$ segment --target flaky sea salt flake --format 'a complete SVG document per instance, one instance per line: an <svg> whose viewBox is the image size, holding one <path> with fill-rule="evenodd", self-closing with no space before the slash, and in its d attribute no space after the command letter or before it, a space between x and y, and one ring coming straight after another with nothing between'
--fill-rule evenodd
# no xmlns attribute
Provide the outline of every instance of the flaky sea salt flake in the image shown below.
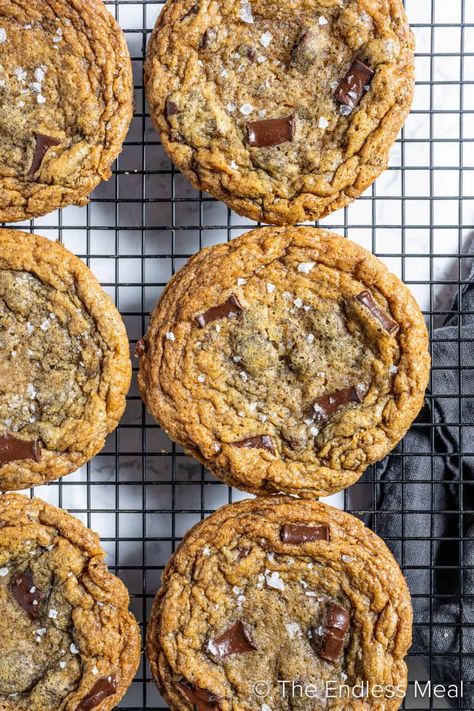
<svg viewBox="0 0 474 711"><path fill-rule="evenodd" d="M308 274L312 269L315 265L315 262L303 262L305 263L300 263L297 268L297 271L303 273Z"/></svg>
<svg viewBox="0 0 474 711"><path fill-rule="evenodd" d="M241 0L239 12L238 13L238 17L244 22L248 24L254 24L254 19L252 11L252 7L250 3L245 0Z"/></svg>
<svg viewBox="0 0 474 711"><path fill-rule="evenodd" d="M272 33L268 31L265 31L260 38L260 43L261 43L263 47L267 48L270 44L273 37Z"/></svg>
<svg viewBox="0 0 474 711"><path fill-rule="evenodd" d="M245 116L250 115L253 111L254 109L252 105L248 103L245 103L241 105L240 109L239 109L241 114Z"/></svg>
<svg viewBox="0 0 474 711"><path fill-rule="evenodd" d="M284 581L280 578L280 574L276 571L270 573L266 573L265 577L268 588L269 587L283 591L285 587Z"/></svg>

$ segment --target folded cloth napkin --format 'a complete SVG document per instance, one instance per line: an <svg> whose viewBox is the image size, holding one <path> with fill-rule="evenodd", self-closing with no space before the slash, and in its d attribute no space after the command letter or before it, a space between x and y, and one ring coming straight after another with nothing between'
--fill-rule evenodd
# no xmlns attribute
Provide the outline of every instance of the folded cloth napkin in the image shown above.
<svg viewBox="0 0 474 711"><path fill-rule="evenodd" d="M449 684L464 682L464 700L448 702L457 708L474 709L474 560L474 268L443 326L432 332L432 380L422 412L400 445L390 456L366 473L365 482L374 482L373 512L365 520L387 543L403 567L413 597L414 619L414 641L411 653L419 659L412 669L411 678Z"/></svg>

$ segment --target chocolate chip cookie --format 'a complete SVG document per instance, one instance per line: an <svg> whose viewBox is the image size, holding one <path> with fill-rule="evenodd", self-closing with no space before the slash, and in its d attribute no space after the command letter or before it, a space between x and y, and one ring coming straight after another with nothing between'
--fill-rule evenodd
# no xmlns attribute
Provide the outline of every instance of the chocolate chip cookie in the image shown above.
<svg viewBox="0 0 474 711"><path fill-rule="evenodd" d="M359 478L368 465L384 457L401 439L422 405L429 374L428 336L423 317L408 288L370 253L350 241L318 228L260 228L232 241L200 251L173 277L152 315L140 360L139 386L146 405L170 436L227 483L254 493L277 492L321 496L341 490Z"/></svg>
<svg viewBox="0 0 474 711"><path fill-rule="evenodd" d="M124 36L119 26L100 0L34 0L0 0L0 222L17 221L41 215L71 204L85 205L89 194L101 180L110 178L110 166L121 150L132 116L133 89L131 63Z"/></svg>
<svg viewBox="0 0 474 711"><path fill-rule="evenodd" d="M411 643L412 614L409 593L400 569L382 540L352 516L321 503L280 497L242 501L225 507L192 528L165 569L162 586L157 595L148 628L147 652L155 681L172 709L279 711L332 709L391 711L400 707L408 680L404 658ZM357 684L369 689L366 700L357 700Z"/></svg>
<svg viewBox="0 0 474 711"><path fill-rule="evenodd" d="M86 711L93 709L104 711L115 708L129 686L139 663L141 642L138 625L128 610L129 597L124 584L107 570L98 536L67 513L41 501L14 494L0 496L0 597L2 613L0 617L0 708L4 711Z"/></svg>
<svg viewBox="0 0 474 711"><path fill-rule="evenodd" d="M4 229L0 233L0 416L0 490L20 489L41 484L74 471L103 448L106 436L117 426L125 407L125 397L130 384L131 368L127 335L120 315L89 269L59 243L35 235Z"/></svg>
<svg viewBox="0 0 474 711"><path fill-rule="evenodd" d="M168 0L159 17L149 45L145 71L146 88L151 117L168 154L196 188L210 192L240 214L272 224L290 224L320 218L344 206L361 194L387 166L389 151L411 107L414 84L414 41L401 0L296 0L290 4L265 0L233 0L227 3L204 0Z"/></svg>

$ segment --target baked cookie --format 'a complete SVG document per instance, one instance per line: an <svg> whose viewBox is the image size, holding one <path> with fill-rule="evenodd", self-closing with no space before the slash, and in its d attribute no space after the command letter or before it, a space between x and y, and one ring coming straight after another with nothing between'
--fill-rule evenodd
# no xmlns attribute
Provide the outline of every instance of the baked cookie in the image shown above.
<svg viewBox="0 0 474 711"><path fill-rule="evenodd" d="M383 711L399 708L408 681L404 659L411 642L412 614L409 591L399 568L383 541L353 516L321 503L280 497L242 501L224 507L192 528L164 570L162 586L157 595L148 628L147 651L154 679L172 709L207 711L264 711L337 709ZM367 700L358 700L350 690L362 683L373 691L378 684L384 691L369 694ZM389 697L393 686L398 696Z"/></svg>
<svg viewBox="0 0 474 711"><path fill-rule="evenodd" d="M98 536L67 513L41 501L14 494L0 496L0 596L2 613L0 617L0 710L5 711L86 711L93 709L104 711L115 708L129 686L138 667L141 645L138 624L128 610L129 597L124 584L107 570Z"/></svg>
<svg viewBox="0 0 474 711"><path fill-rule="evenodd" d="M228 243L204 249L173 277L152 315L140 362L139 386L146 405L170 436L230 485L258 494L279 491L302 495L322 496L343 489L359 478L368 465L384 457L396 445L420 410L429 375L428 337L423 317L410 291L372 254L346 239L317 228L260 228Z"/></svg>
<svg viewBox="0 0 474 711"><path fill-rule="evenodd" d="M38 236L3 228L0 232L0 393L0 490L20 489L41 484L74 471L103 448L106 437L117 425L123 413L131 376L128 339L122 319L112 302L85 264L60 244Z"/></svg>
<svg viewBox="0 0 474 711"><path fill-rule="evenodd" d="M103 711L114 709L130 685L138 666L141 647L140 632L135 619L128 610L129 596L124 584L108 571L98 536L67 513L38 499L28 499L17 494L9 494L0 497L0 595L2 614L0 618L0 710L5 711L87 711L97 708Z"/></svg>
<svg viewBox="0 0 474 711"><path fill-rule="evenodd" d="M120 152L132 117L133 90L131 63L124 36L119 26L100 0L0 0L0 222L17 221L32 218L71 204L83 205L87 203L87 197L99 182L111 176L110 166Z"/></svg>
<svg viewBox="0 0 474 711"><path fill-rule="evenodd" d="M208 0L168 0L152 34L145 69L145 81L151 117L169 156L197 188L207 191L244 216L275 224L287 224L318 219L350 203L365 190L386 167L390 149L411 107L414 85L414 41L401 0L298 0L288 3L265 0L231 0L227 3Z"/></svg>

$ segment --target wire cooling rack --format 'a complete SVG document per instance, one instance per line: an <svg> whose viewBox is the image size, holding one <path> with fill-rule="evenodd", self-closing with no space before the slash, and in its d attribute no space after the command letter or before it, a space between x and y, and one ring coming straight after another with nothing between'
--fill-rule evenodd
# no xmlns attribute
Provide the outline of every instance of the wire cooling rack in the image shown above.
<svg viewBox="0 0 474 711"><path fill-rule="evenodd" d="M417 40L417 84L414 108L392 153L390 167L357 202L322 221L323 226L345 235L373 251L409 285L423 309L431 329L444 321L454 297L461 290L469 264L468 247L474 231L474 0L407 0L407 9ZM236 215L223 204L193 190L169 162L150 123L143 94L142 65L147 39L163 4L134 0L119 0L107 3L125 31L133 60L137 107L128 139L110 181L99 186L87 208L69 208L26 224L27 228L61 242L84 259L115 301L126 323L131 345L146 331L147 316L172 274L199 248L237 237L255 224ZM39 497L67 509L100 534L110 564L131 592L132 609L144 628L164 565L186 530L219 506L245 496L219 482L169 440L144 410L134 379L125 416L102 453L76 473L33 491ZM432 611L434 574L440 571L432 551L437 538L436 518L441 511L409 511L422 521L419 545L427 545L422 587L418 570L405 558L405 534L387 541L405 572L413 594L416 624L428 629L429 647L423 655L415 649L409 657L411 681L430 678L431 666L440 654L437 628L432 618L417 618L419 602ZM120 708L147 710L167 708L152 683L145 660ZM331 498L332 502L366 516L372 515L377 491L374 467L350 493ZM474 664L474 650L463 647L461 630L457 630L460 640L451 663L460 682L468 656ZM450 511L462 531L463 518L473 513L463 509L468 482L459 477L459 508ZM403 708L446 708L444 701L407 699ZM403 479L405 454L401 446L403 502L409 501L412 482ZM460 579L467 569L446 565L446 575ZM474 452L456 452L458 466ZM462 566L465 540L460 537L458 563ZM461 592L456 601L461 613L466 600ZM427 479L432 505L435 483ZM462 399L460 374L458 391L450 396ZM434 462L435 450L422 454ZM403 504L391 514L407 513ZM469 709L461 699L453 707ZM458 420L453 427L474 425ZM463 627L473 626L473 620L464 619Z"/></svg>

